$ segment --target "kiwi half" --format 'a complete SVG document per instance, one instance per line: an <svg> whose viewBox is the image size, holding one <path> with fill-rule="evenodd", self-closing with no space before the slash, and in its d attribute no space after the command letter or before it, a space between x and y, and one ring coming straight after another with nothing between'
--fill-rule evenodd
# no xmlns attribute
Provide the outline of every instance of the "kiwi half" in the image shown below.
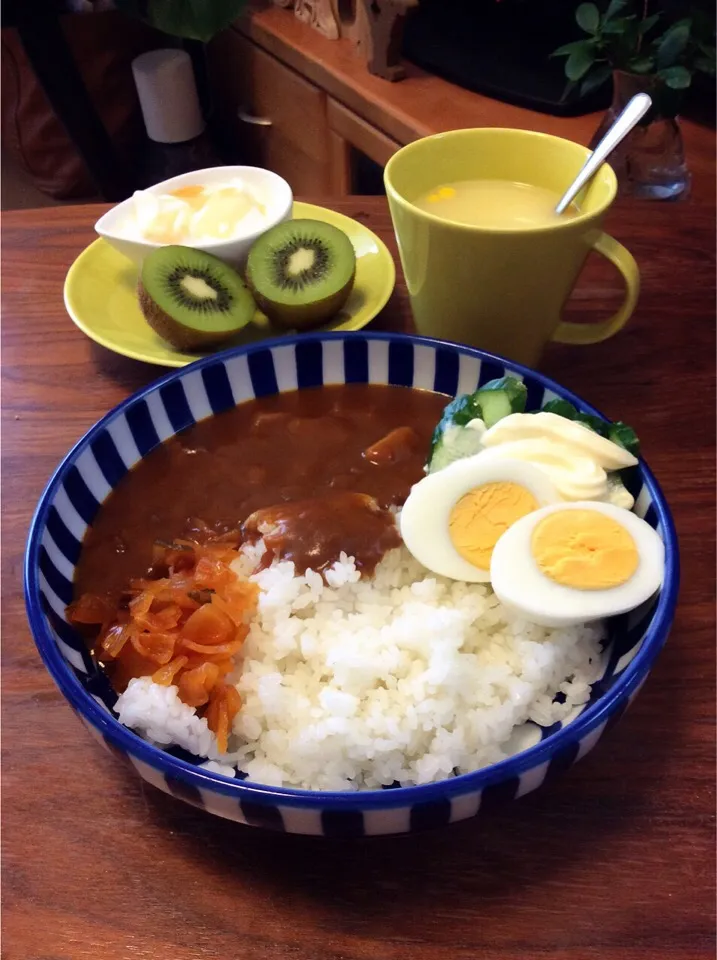
<svg viewBox="0 0 717 960"><path fill-rule="evenodd" d="M347 235L331 224L309 219L297 219L281 223L270 229L255 241L248 256L246 275L258 305L272 320L283 327L304 328L320 323L337 313L348 298L354 283L356 264L355 252Z"/></svg>
<svg viewBox="0 0 717 960"><path fill-rule="evenodd" d="M213 255L189 247L170 245L156 248L147 256L142 265L138 289L140 307L150 327L161 337L178 350L190 350L214 347L225 341L252 320L256 306L250 293L240 276L234 269Z"/></svg>

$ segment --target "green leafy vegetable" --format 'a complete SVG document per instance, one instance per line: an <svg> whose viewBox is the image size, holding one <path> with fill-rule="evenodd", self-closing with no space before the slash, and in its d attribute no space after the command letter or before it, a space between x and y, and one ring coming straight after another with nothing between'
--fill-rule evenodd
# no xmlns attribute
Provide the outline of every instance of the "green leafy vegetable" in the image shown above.
<svg viewBox="0 0 717 960"><path fill-rule="evenodd" d="M604 437L608 436L610 426L608 422L599 417L588 414L579 411L576 421L596 432L599 435Z"/></svg>
<svg viewBox="0 0 717 960"><path fill-rule="evenodd" d="M440 468L437 465L439 457L442 465L447 465L448 460L443 449L449 427L464 427L472 420L481 418L481 410L475 394L464 394L459 396L445 407L441 419L435 428L431 439L428 466L429 472Z"/></svg>
<svg viewBox="0 0 717 960"><path fill-rule="evenodd" d="M577 408L570 402L562 399L556 398L545 403L541 411L555 414L571 420L575 420L578 413Z"/></svg>
<svg viewBox="0 0 717 960"><path fill-rule="evenodd" d="M511 376L507 376L487 382L473 395L478 397L480 402L481 395L492 391L502 391L506 393L509 399L511 407L511 413L524 412L527 399L527 388L523 382Z"/></svg>
<svg viewBox="0 0 717 960"><path fill-rule="evenodd" d="M608 439L621 446L636 457L639 456L640 447L639 440L634 430L630 426L620 421L618 421L610 425L608 433Z"/></svg>
<svg viewBox="0 0 717 960"><path fill-rule="evenodd" d="M441 420L436 428L437 431L443 424L449 423L460 426L464 426L473 419L481 418L481 411L476 394L465 394L458 397L445 407Z"/></svg>
<svg viewBox="0 0 717 960"><path fill-rule="evenodd" d="M550 412L582 424L597 433L622 447L635 456L639 456L639 442L634 430L627 425L620 421L613 423L606 421L599 417L579 411L572 403L563 399L557 398L547 402L542 408L542 412Z"/></svg>
<svg viewBox="0 0 717 960"><path fill-rule="evenodd" d="M461 395L447 405L432 437L428 465L429 472L434 472L456 459L477 452L475 438L460 435L455 428L466 428L470 420L481 419L488 428L504 416L525 410L527 390L523 382L513 377L508 376L488 382L472 394Z"/></svg>
<svg viewBox="0 0 717 960"><path fill-rule="evenodd" d="M480 451L482 433L467 426L471 421L481 420L488 429L510 413L524 413L527 400L527 388L523 382L513 377L508 376L487 382L472 394L464 394L451 401L445 408L442 416L433 433L427 467L429 473L438 471L458 459L473 455ZM621 422L611 423L597 416L578 410L576 406L565 399L555 398L545 403L541 412L548 412L581 424L599 435L616 443L637 457L639 451L639 441L633 429Z"/></svg>
<svg viewBox="0 0 717 960"><path fill-rule="evenodd" d="M567 401L560 399L555 399L545 404L543 408L543 412L550 412L582 424L602 436L607 437L609 426L607 422L596 416L588 414L578 410L574 405Z"/></svg>

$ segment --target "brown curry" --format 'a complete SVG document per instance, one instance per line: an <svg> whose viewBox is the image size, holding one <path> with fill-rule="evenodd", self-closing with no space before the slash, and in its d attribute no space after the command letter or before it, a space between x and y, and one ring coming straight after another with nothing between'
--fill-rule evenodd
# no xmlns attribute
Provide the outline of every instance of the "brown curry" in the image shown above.
<svg viewBox="0 0 717 960"><path fill-rule="evenodd" d="M387 549L399 543L389 507L403 504L412 485L421 478L431 435L447 400L441 395L397 387L370 385L339 385L294 392L253 400L197 424L153 450L121 482L102 507L86 537L76 576L76 595L90 593L118 598L129 580L148 570L156 542L186 537L202 542L222 540L234 544L263 535L272 556L292 558L301 572L308 566L319 570L338 558L340 550L356 557L357 566L370 572Z"/></svg>

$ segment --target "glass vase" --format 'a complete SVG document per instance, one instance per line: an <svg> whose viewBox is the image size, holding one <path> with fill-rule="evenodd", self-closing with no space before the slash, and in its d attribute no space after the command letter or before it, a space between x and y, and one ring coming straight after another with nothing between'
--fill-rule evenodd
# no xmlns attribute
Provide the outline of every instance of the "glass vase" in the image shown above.
<svg viewBox="0 0 717 960"><path fill-rule="evenodd" d="M652 97L653 107L618 147L608 161L617 175L620 193L643 198L670 200L684 199L689 193L691 178L685 162L683 142L676 111L679 94L668 88L656 76L642 76L615 70L613 74L613 101L589 145L592 150L633 95L639 92L646 92Z"/></svg>

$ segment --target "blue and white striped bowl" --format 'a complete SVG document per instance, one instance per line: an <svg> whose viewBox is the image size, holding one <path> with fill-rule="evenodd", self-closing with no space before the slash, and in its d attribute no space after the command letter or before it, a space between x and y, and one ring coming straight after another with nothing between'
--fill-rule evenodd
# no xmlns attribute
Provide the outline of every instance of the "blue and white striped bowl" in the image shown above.
<svg viewBox="0 0 717 960"><path fill-rule="evenodd" d="M467 818L489 807L526 794L563 771L587 753L636 696L666 638L673 618L679 578L677 541L671 516L662 492L648 468L641 462L636 483L636 512L657 529L666 544L666 580L659 597L641 610L610 620L601 679L593 685L590 702L567 721L547 729L526 726L523 733L527 749L493 766L434 784L356 793L325 793L273 788L244 780L226 778L199 768L197 759L179 749L163 753L117 722L112 710L116 696L65 619L65 605L71 600L73 575L85 531L108 494L130 468L160 442L193 423L256 396L343 382L391 384L431 390L454 396L508 372L523 379L528 388L528 409L535 409L552 396L564 397L586 412L597 412L572 394L537 373L468 347L403 335L371 333L303 335L226 351L174 372L128 399L96 424L65 457L41 498L30 531L25 570L26 601L29 620L40 654L58 686L94 738L151 784L200 808L229 819L285 832L329 836L353 836L407 833Z"/></svg>

